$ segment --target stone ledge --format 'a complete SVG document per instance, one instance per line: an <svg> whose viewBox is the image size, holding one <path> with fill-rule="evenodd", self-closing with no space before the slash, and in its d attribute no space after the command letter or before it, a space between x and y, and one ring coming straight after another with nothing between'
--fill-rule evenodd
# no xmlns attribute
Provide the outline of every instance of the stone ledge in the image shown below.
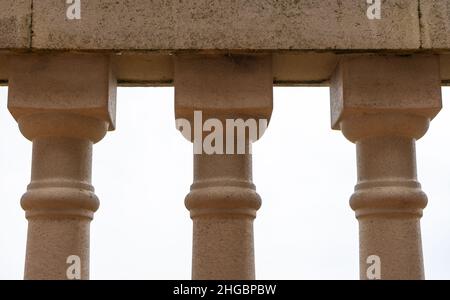
<svg viewBox="0 0 450 300"><path fill-rule="evenodd" d="M66 1L54 0L40 0L34 2L33 15L33 26L34 36L32 44L34 49L69 49L96 50L103 49L126 50L148 50L229 49L252 49L256 50L273 49L304 49L420 49L420 31L417 0L390 0L382 3L382 20L369 20L366 15L368 4L361 0L285 0L281 1L271 0L201 0L191 1L145 0L123 1L99 0L81 1L81 20L66 20Z"/></svg>
<svg viewBox="0 0 450 300"><path fill-rule="evenodd" d="M297 0L269 1L251 0L224 0L220 1L202 0L193 1L145 0L123 1L101 0L81 1L81 20L67 20L66 13L67 3L59 0L41 0L33 2L32 21L33 37L31 44L34 49L90 50L168 50L209 49L252 49L257 50L272 49L299 50L324 49L420 49L420 31L417 0L393 0L383 4L383 14L381 20L369 20L366 16L367 5L365 1L355 0L337 1ZM1 4L0 21L1 25L0 49L29 49L31 30L31 0L3 0Z"/></svg>
<svg viewBox="0 0 450 300"><path fill-rule="evenodd" d="M332 73L334 70L341 55L326 52L322 53L312 52L306 52L304 53L277 53L273 55L273 68L274 84L277 86L327 86ZM112 55L112 60L115 69L118 82L120 86L173 86L174 73L173 56L166 54L147 53L143 54L131 53L124 53L121 55ZM443 85L450 85L450 54L440 54L440 61L441 77ZM0 54L0 84L6 84L8 77L8 67L11 54Z"/></svg>
<svg viewBox="0 0 450 300"><path fill-rule="evenodd" d="M441 54L441 76L444 84L450 84L450 2L446 0L396 0L382 1L382 20L369 20L366 16L367 3L363 0L264 0L122 0L81 0L82 8L81 20L66 20L66 2L59 0L34 0L31 6L32 0L0 0L0 82L6 83L8 76L8 55L20 52L107 52L113 54L120 85L149 86L171 85L173 80L173 69L172 54L180 52L270 52L274 54L274 83L278 85L326 85L336 64L338 56L344 53L391 53L407 54L421 52ZM31 27L33 27L33 38L31 41Z"/></svg>
<svg viewBox="0 0 450 300"><path fill-rule="evenodd" d="M450 51L450 2L446 0L395 0L383 1L381 20L369 20L366 15L368 4L362 0L264 0L127 0L122 1L104 0L81 0L81 20L68 20L66 16L67 5L65 1L55 0L1 0L0 5L0 50L69 50L92 51L106 50L111 51L179 51L192 50L297 51L415 51L438 50Z"/></svg>
<svg viewBox="0 0 450 300"><path fill-rule="evenodd" d="M0 5L0 49L24 49L30 47L31 25L31 7L32 0L1 0Z"/></svg>
<svg viewBox="0 0 450 300"><path fill-rule="evenodd" d="M422 47L425 49L450 49L450 1L446 0L423 0L420 1L421 23Z"/></svg>

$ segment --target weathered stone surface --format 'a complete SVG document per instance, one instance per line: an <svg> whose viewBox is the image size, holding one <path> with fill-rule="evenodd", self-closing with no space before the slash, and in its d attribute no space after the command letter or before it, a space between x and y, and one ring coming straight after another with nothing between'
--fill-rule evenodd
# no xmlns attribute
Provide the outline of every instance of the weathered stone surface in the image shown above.
<svg viewBox="0 0 450 300"><path fill-rule="evenodd" d="M382 2L382 20L368 20L366 16L367 5L365 1L355 0L340 1L336 0L272 0L262 1L226 0L222 1L206 0L179 1L169 0L131 0L123 1L99 0L81 1L81 20L66 20L66 1L46 0L33 1L33 41L30 40L31 24L31 0L1 0L0 5L0 48L0 84L8 81L7 56L16 50L27 51L32 44L35 50L104 50L118 53L113 59L119 84L136 86L147 85L171 85L173 81L173 52L202 50L207 53L219 51L269 51L274 53L273 65L274 83L278 85L326 85L337 62L339 51L389 52L398 51L406 52L427 51L431 48L443 55L450 50L450 3L445 0L434 0L420 1L414 0L395 0ZM450 83L450 65L446 56L441 56L441 79L444 84Z"/></svg>
<svg viewBox="0 0 450 300"><path fill-rule="evenodd" d="M69 54L49 55L15 55L10 62L13 67L10 73L9 84L8 108L16 119L39 110L43 113L51 111L64 111L88 116L105 121L109 124L111 129L115 127L116 82L112 71L109 56L100 54L85 54L73 55Z"/></svg>
<svg viewBox="0 0 450 300"><path fill-rule="evenodd" d="M279 86L302 85L323 85L327 83L339 60L337 55L330 53L305 52L300 54L292 54L286 53L273 55L273 68L274 84Z"/></svg>
<svg viewBox="0 0 450 300"><path fill-rule="evenodd" d="M31 0L0 0L0 49L13 49L26 48L30 46L31 26L30 28L31 20Z"/></svg>
<svg viewBox="0 0 450 300"><path fill-rule="evenodd" d="M353 0L342 1L334 0L317 1L309 0L258 1L232 0L217 1L207 0L185 1L163 0L130 0L124 1L102 0L81 1L81 20L67 20L66 13L68 5L65 1L53 0L34 1L33 6L31 0L1 0L0 5L0 49L27 49L31 45L38 49L82 49L143 50L236 49L272 50L360 50L386 50L443 49L448 50L450 46L450 3L445 0L395 0L382 2L382 20L369 20L366 15L368 5L365 1Z"/></svg>
<svg viewBox="0 0 450 300"><path fill-rule="evenodd" d="M67 3L59 0L40 0L34 2L33 28L34 32L33 47L40 49L127 49L131 50L236 49L254 49L258 50L281 49L418 49L420 45L420 35L418 5L418 0L395 0L382 2L382 20L369 20L366 15L368 5L366 1L356 0L339 1L335 0L285 0L281 1L239 0L214 1L210 0L183 1L153 0L115 1L109 0L81 1L81 20L67 20L66 13Z"/></svg>
<svg viewBox="0 0 450 300"><path fill-rule="evenodd" d="M327 86L332 73L338 62L340 55L326 52L322 53L281 53L273 55L273 69L274 85L279 86L293 86L297 85L312 86ZM173 57L174 56L150 53L144 54L137 53L131 54L113 55L112 60L119 86L169 86L173 85L174 72ZM440 54L440 60L441 80L444 85L450 85L450 55L446 54ZM8 67L9 55L0 55L0 84L4 84L8 79Z"/></svg>
<svg viewBox="0 0 450 300"><path fill-rule="evenodd" d="M440 57L440 61L441 79L444 85L450 85L450 55L441 55Z"/></svg>
<svg viewBox="0 0 450 300"><path fill-rule="evenodd" d="M332 107L331 111L332 127L338 129L342 120L346 117L382 111L405 112L426 116L432 119L440 110L442 106L439 66L439 56L418 55L409 57L391 56L350 56L342 59L331 80L331 100Z"/></svg>
<svg viewBox="0 0 450 300"><path fill-rule="evenodd" d="M446 0L426 0L420 2L421 21L422 41L423 47L429 49L450 49L450 1Z"/></svg>
<svg viewBox="0 0 450 300"><path fill-rule="evenodd" d="M273 106L272 78L272 60L270 56L264 55L238 55L232 56L200 55L182 55L175 58L175 108L176 117L191 120L195 110L201 109L204 114L219 115L225 115L229 113L234 117L252 116L253 117L270 118Z"/></svg>
<svg viewBox="0 0 450 300"><path fill-rule="evenodd" d="M150 54L149 55L136 53L134 54L113 55L112 60L115 72L121 85L130 86L150 85L163 86L169 85L173 82L174 74L174 70L172 55Z"/></svg>

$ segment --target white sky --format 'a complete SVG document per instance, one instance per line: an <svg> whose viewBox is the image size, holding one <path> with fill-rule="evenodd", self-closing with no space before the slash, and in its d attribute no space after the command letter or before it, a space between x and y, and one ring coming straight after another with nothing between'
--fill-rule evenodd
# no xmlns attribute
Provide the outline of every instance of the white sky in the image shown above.
<svg viewBox="0 0 450 300"><path fill-rule="evenodd" d="M328 88L274 88L274 110L270 126L262 139L254 145L254 181L263 200L263 205L255 222L257 279L357 279L359 275L357 222L348 204L356 180L355 147L338 132L330 129ZM175 128L173 106L173 88L120 88L118 92L117 129L94 147L93 183L102 204L91 226L91 279L190 279L192 223L183 202L192 181L192 147ZM450 108L444 108L432 124L428 134L417 143L418 174L424 190L429 195L429 203L422 220L422 228L426 273L428 279L450 279L450 154ZM31 144L20 134L6 107L7 89L0 89L0 279L22 279L27 225L19 200L29 182L31 163ZM450 88L443 88L444 105L450 102Z"/></svg>

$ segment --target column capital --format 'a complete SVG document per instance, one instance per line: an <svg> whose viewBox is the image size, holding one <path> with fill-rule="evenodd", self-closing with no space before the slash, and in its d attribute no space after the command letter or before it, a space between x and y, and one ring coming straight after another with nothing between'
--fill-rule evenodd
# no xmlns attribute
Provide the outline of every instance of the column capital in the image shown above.
<svg viewBox="0 0 450 300"><path fill-rule="evenodd" d="M28 139L45 136L55 136L79 138L87 138L94 142L100 141L108 129L112 131L115 127L116 90L117 84L112 69L109 56L100 54L24 54L12 57L9 79L8 107L11 113L18 123L21 131Z"/></svg>
<svg viewBox="0 0 450 300"><path fill-rule="evenodd" d="M227 119L253 119L257 121L263 119L269 122L273 107L273 87L272 56L265 54L213 55L202 55L183 54L175 56L175 119L185 119L194 125L194 115L196 111L201 111L203 119L214 118L223 121Z"/></svg>
<svg viewBox="0 0 450 300"><path fill-rule="evenodd" d="M370 55L372 56L348 56L341 59L331 79L331 121L333 129L342 130L344 135L350 140L354 142L363 137L384 135L413 137L417 139L423 136L427 129L429 121L435 117L442 107L441 92L441 85L438 56L429 55L393 56Z"/></svg>

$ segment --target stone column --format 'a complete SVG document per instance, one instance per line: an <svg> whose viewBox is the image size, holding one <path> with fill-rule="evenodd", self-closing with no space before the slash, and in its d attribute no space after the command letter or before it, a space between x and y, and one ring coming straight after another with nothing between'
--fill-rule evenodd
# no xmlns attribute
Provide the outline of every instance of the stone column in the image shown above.
<svg viewBox="0 0 450 300"><path fill-rule="evenodd" d="M193 246L192 279L255 279L253 228L253 221L262 202L252 182L251 144L262 135L264 126L256 128L257 133L250 129L251 125L268 122L272 111L272 99L273 81L270 56L263 55L209 56L195 56L183 55L175 58L175 105L177 121L186 120L177 124L189 140L194 141L194 182L185 202L193 220ZM242 128L246 134L238 134ZM238 119L243 122L230 123Z"/></svg>
<svg viewBox="0 0 450 300"><path fill-rule="evenodd" d="M21 204L28 220L28 233L24 279L89 279L89 228L94 212L100 207L91 182L92 145L103 138L107 131L114 128L116 82L111 71L109 57L101 55L34 55L28 54L16 57L12 60L9 87L8 108L16 120L23 135L33 143L32 169L31 182L21 200Z"/></svg>
<svg viewBox="0 0 450 300"><path fill-rule="evenodd" d="M441 109L441 89L438 57L433 56L360 56L342 58L331 80L331 103L332 123L333 129L340 129L349 140L356 144L357 153L358 182L350 201L351 206L356 213L360 229L360 279L424 279L424 270L421 241L420 220L428 199L422 190L416 174L415 141L422 137L428 129L429 123Z"/></svg>

